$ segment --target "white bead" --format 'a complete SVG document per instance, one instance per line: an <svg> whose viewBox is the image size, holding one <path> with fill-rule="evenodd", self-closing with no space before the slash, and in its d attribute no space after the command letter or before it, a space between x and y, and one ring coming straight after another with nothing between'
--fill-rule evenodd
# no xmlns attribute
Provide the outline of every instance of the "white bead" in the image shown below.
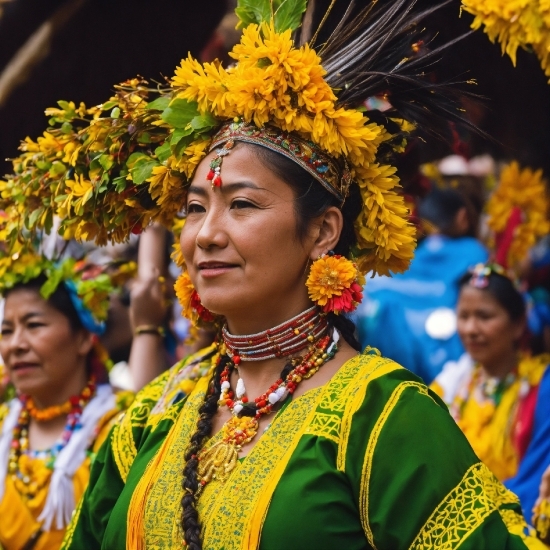
<svg viewBox="0 0 550 550"><path fill-rule="evenodd" d="M278 396L279 400L280 400L285 396L287 391L286 388L287 387L281 386L275 392Z"/></svg>
<svg viewBox="0 0 550 550"><path fill-rule="evenodd" d="M237 383L236 390L236 397L240 399L246 392L244 381L243 382L242 378L239 378Z"/></svg>
<svg viewBox="0 0 550 550"><path fill-rule="evenodd" d="M236 414L239 414L243 409L243 405L239 403L236 403L233 408L233 412Z"/></svg>
<svg viewBox="0 0 550 550"><path fill-rule="evenodd" d="M268 397L268 401L272 404L274 404L279 401L280 397L276 394L278 393L272 392L274 393L270 393Z"/></svg>
<svg viewBox="0 0 550 550"><path fill-rule="evenodd" d="M225 390L230 389L230 383L227 381L223 381L221 385L222 390Z"/></svg>

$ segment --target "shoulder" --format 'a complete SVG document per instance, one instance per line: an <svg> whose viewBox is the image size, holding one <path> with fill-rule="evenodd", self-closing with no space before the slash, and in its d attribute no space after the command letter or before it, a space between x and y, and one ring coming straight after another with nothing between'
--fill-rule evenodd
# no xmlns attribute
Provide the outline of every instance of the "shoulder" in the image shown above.
<svg viewBox="0 0 550 550"><path fill-rule="evenodd" d="M138 393L130 406L124 414L120 416L114 426L110 440L113 456L122 479L126 480L130 468L140 449L150 435L154 433L155 439L161 440L171 427L178 417L183 405L199 380L209 375L215 356L215 350L214 345L184 359L146 386Z"/></svg>

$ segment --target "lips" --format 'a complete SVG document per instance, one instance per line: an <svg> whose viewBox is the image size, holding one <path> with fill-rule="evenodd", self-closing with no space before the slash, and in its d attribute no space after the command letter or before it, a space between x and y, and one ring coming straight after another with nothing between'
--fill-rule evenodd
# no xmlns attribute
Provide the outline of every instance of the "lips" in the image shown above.
<svg viewBox="0 0 550 550"><path fill-rule="evenodd" d="M20 371L30 369L37 368L40 366L36 363L26 362L17 362L12 365L11 368L12 371Z"/></svg>
<svg viewBox="0 0 550 550"><path fill-rule="evenodd" d="M200 276L204 279L210 279L218 277L226 274L238 266L238 265L225 262L215 261L210 261L206 262L201 262L197 264Z"/></svg>

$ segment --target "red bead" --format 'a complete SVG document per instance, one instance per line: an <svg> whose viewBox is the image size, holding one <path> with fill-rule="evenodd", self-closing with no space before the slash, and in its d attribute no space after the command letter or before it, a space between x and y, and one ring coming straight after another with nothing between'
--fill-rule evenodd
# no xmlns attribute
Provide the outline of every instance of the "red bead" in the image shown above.
<svg viewBox="0 0 550 550"><path fill-rule="evenodd" d="M215 175L212 180L212 182L213 186L217 187L221 187L222 185L222 180L220 176L219 175Z"/></svg>
<svg viewBox="0 0 550 550"><path fill-rule="evenodd" d="M237 355L234 355L232 358L232 360L235 365L239 365L241 362L241 357Z"/></svg>
<svg viewBox="0 0 550 550"><path fill-rule="evenodd" d="M13 449L17 449L21 446L20 445L18 440L12 440L11 445L11 446Z"/></svg>
<svg viewBox="0 0 550 550"><path fill-rule="evenodd" d="M212 181L215 175L215 173L213 169L210 169L206 177L206 178L208 181Z"/></svg>
<svg viewBox="0 0 550 550"><path fill-rule="evenodd" d="M248 397L244 396L241 399L241 400L243 403L247 403L248 401Z"/></svg>
<svg viewBox="0 0 550 550"><path fill-rule="evenodd" d="M137 235L141 234L143 229L142 228L141 226L136 224L131 228L131 233L135 235Z"/></svg>
<svg viewBox="0 0 550 550"><path fill-rule="evenodd" d="M260 400L256 402L256 403L258 407L262 408L266 406L266 401L263 399Z"/></svg>

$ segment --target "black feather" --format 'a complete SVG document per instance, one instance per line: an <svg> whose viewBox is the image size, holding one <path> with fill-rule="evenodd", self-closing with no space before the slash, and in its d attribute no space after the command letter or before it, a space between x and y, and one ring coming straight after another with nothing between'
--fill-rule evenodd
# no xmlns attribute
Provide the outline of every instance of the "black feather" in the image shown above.
<svg viewBox="0 0 550 550"><path fill-rule="evenodd" d="M327 71L326 80L332 88L336 90L339 106L357 107L364 103L367 98L386 94L393 109L386 113L388 121L391 116L403 118L415 124L421 131L446 136L450 122L462 124L478 133L483 134L476 126L465 118L460 102L461 95L479 99L477 95L464 89L464 81L438 82L434 76L435 67L450 47L470 34L470 32L432 50L428 49L433 40L422 26L427 17L454 0L437 1L430 8L420 11L415 9L418 0L399 0L379 4L375 0L353 17L355 2L351 3L329 38L318 50L323 60L323 66Z"/></svg>

